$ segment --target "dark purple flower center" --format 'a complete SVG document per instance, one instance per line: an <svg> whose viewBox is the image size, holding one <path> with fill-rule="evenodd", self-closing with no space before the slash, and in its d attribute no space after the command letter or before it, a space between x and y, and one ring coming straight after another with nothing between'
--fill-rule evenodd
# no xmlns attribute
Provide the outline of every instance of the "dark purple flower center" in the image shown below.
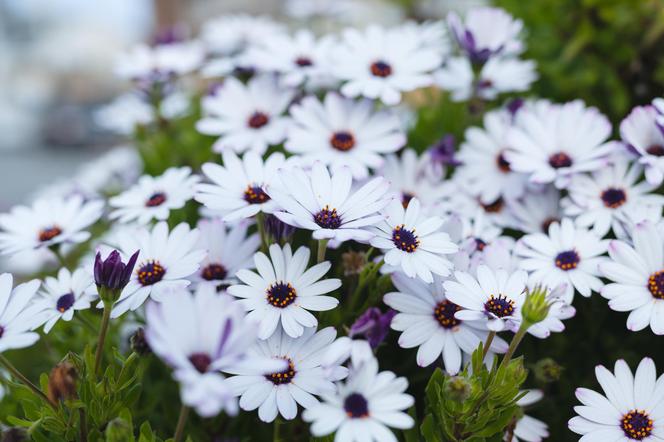
<svg viewBox="0 0 664 442"><path fill-rule="evenodd" d="M549 158L549 163L552 168L557 169L571 166L573 162L569 155L563 152L557 152L559 153L552 154Z"/></svg>
<svg viewBox="0 0 664 442"><path fill-rule="evenodd" d="M51 240L62 233L62 232L61 228L55 225L42 229L39 233L39 241L42 242L46 242Z"/></svg>
<svg viewBox="0 0 664 442"><path fill-rule="evenodd" d="M506 296L502 295L497 296L491 295L488 301L486 301L484 305L486 312L491 313L497 317L500 318L512 315L514 311L514 301L510 300Z"/></svg>
<svg viewBox="0 0 664 442"><path fill-rule="evenodd" d="M496 158L496 163L500 171L504 173L508 173L511 171L510 164L505 158L503 152L500 152Z"/></svg>
<svg viewBox="0 0 664 442"><path fill-rule="evenodd" d="M491 203L487 204L482 203L480 202L481 207L483 208L485 212L490 213L500 213L502 210L504 206L504 202L501 196L498 199Z"/></svg>
<svg viewBox="0 0 664 442"><path fill-rule="evenodd" d="M273 306L279 308L286 308L294 302L297 296L295 289L291 284L281 281L271 285L267 290L266 294L268 302Z"/></svg>
<svg viewBox="0 0 664 442"><path fill-rule="evenodd" d="M201 374L206 373L212 361L211 357L206 353L198 352L200 353L194 353L189 356L189 360L196 370Z"/></svg>
<svg viewBox="0 0 664 442"><path fill-rule="evenodd" d="M273 384L278 385L287 384L291 383L296 373L294 368L294 364L290 358L282 358L288 362L288 367L281 371L265 375L265 378L273 383Z"/></svg>
<svg viewBox="0 0 664 442"><path fill-rule="evenodd" d="M574 269L577 267L580 261L580 258L576 250L567 250L569 251L564 251L558 254L555 259L555 265L562 270L567 271Z"/></svg>
<svg viewBox="0 0 664 442"><path fill-rule="evenodd" d="M614 209L619 207L623 205L627 200L627 195L623 189L615 188L608 188L601 193L601 198L604 203L606 207Z"/></svg>
<svg viewBox="0 0 664 442"><path fill-rule="evenodd" d="M485 241L480 238L475 238L475 240L476 250L481 252L481 250L482 252L487 245L487 244Z"/></svg>
<svg viewBox="0 0 664 442"><path fill-rule="evenodd" d="M310 58L302 56L297 58L296 57L295 63L297 66L302 67L306 67L314 65L313 64L313 62Z"/></svg>
<svg viewBox="0 0 664 442"><path fill-rule="evenodd" d="M250 204L262 204L270 200L270 198L266 192L265 192L261 186L249 185L244 192L244 200Z"/></svg>
<svg viewBox="0 0 664 442"><path fill-rule="evenodd" d="M458 305L447 300L438 303L434 311L434 317L443 328L447 329L451 329L457 326L461 323L461 320L455 318L455 314L460 308Z"/></svg>
<svg viewBox="0 0 664 442"><path fill-rule="evenodd" d="M352 393L345 398L344 403L344 409L348 417L353 418L365 418L369 416L368 403L367 399L361 394L357 393Z"/></svg>
<svg viewBox="0 0 664 442"><path fill-rule="evenodd" d="M249 118L247 123L250 128L254 129L258 129L268 124L269 120L269 116L262 112L256 110Z"/></svg>
<svg viewBox="0 0 664 442"><path fill-rule="evenodd" d="M341 219L337 213L337 209L330 209L327 205L313 217L316 224L323 228L328 229L338 229L341 225Z"/></svg>
<svg viewBox="0 0 664 442"><path fill-rule="evenodd" d="M4 334L5 329L4 327L0 325L0 338L2 338Z"/></svg>
<svg viewBox="0 0 664 442"><path fill-rule="evenodd" d="M355 139L353 134L347 131L338 131L333 134L330 139L330 143L333 148L337 150L345 152L351 150L355 145Z"/></svg>
<svg viewBox="0 0 664 442"><path fill-rule="evenodd" d="M406 192L402 192L401 201L404 208L404 209L408 207L409 203L415 196L414 194Z"/></svg>
<svg viewBox="0 0 664 442"><path fill-rule="evenodd" d="M56 307L59 312L63 313L68 310L74 305L75 301L75 297L73 293L68 293L59 297L56 303Z"/></svg>
<svg viewBox="0 0 664 442"><path fill-rule="evenodd" d="M621 421L621 427L625 435L632 440L642 440L648 437L652 433L653 427L653 421L645 411L639 410L632 410L624 415Z"/></svg>
<svg viewBox="0 0 664 442"><path fill-rule="evenodd" d="M647 153L651 155L659 157L664 156L664 146L662 145L650 145L646 150Z"/></svg>
<svg viewBox="0 0 664 442"><path fill-rule="evenodd" d="M660 270L650 275L648 281L648 288L654 298L659 299L664 299L664 270Z"/></svg>
<svg viewBox="0 0 664 442"><path fill-rule="evenodd" d="M384 78L390 76L392 73L392 67L386 61L379 60L371 64L370 69L373 76Z"/></svg>
<svg viewBox="0 0 664 442"><path fill-rule="evenodd" d="M166 272L165 268L156 260L150 260L138 268L137 272L139 281L143 286L147 286L152 285L162 280Z"/></svg>
<svg viewBox="0 0 664 442"><path fill-rule="evenodd" d="M222 280L226 278L227 274L227 270L222 264L212 263L205 267L204 267L201 273L202 278L208 281L218 280Z"/></svg>
<svg viewBox="0 0 664 442"><path fill-rule="evenodd" d="M407 230L403 224L397 226L393 229L392 240L395 245L398 249L406 252L411 253L415 252L418 247L420 242L419 239L413 230Z"/></svg>
<svg viewBox="0 0 664 442"><path fill-rule="evenodd" d="M158 192L150 196L146 202L145 201L145 206L148 207L157 207L163 204L167 199L166 193Z"/></svg>

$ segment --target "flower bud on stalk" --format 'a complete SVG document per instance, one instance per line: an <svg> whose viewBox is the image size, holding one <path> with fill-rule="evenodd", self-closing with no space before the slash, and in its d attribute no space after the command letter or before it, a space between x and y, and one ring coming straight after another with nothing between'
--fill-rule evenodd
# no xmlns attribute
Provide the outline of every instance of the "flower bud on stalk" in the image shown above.
<svg viewBox="0 0 664 442"><path fill-rule="evenodd" d="M522 316L524 324L528 327L543 321L547 318L551 304L547 297L549 290L544 287L538 285L528 292L525 302L522 309Z"/></svg>
<svg viewBox="0 0 664 442"><path fill-rule="evenodd" d="M119 297L122 290L128 283L137 260L140 251L134 253L126 264L122 260L120 254L117 250L113 250L104 261L102 260L101 253L97 252L94 265L94 277L99 293L100 297L105 304L108 302L114 303Z"/></svg>
<svg viewBox="0 0 664 442"><path fill-rule="evenodd" d="M460 376L452 376L445 385L445 392L446 396L457 402L463 402L469 398L471 393L471 385L467 380Z"/></svg>

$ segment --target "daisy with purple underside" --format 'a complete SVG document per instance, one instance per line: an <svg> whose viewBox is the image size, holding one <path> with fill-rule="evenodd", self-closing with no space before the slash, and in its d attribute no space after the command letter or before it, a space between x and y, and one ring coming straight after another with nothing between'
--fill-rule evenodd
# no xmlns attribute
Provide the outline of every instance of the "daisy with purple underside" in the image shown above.
<svg viewBox="0 0 664 442"><path fill-rule="evenodd" d="M513 431L512 440L514 442L524 441L527 442L540 442L549 436L548 425L540 420L524 414L516 421ZM542 390L527 390L525 394L517 403L522 409L540 401L544 396Z"/></svg>
<svg viewBox="0 0 664 442"><path fill-rule="evenodd" d="M37 313L34 309L30 308L30 303L35 297L40 286L39 280L33 280L13 287L13 275L4 272L0 277L0 354L7 350L29 347L39 340L39 334L32 331L42 323L42 315Z"/></svg>
<svg viewBox="0 0 664 442"><path fill-rule="evenodd" d="M622 139L632 151L639 156L639 163L645 165L645 173L647 181L654 185L659 186L664 179L664 126L656 121L662 117L654 106L637 106L631 112L620 124L620 133Z"/></svg>

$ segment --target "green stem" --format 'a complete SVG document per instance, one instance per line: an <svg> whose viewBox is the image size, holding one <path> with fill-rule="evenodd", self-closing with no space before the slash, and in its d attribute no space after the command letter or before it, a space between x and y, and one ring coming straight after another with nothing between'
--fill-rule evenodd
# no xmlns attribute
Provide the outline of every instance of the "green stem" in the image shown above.
<svg viewBox="0 0 664 442"><path fill-rule="evenodd" d="M501 363L501 367L505 366L509 363L517 348L521 341L525 335L530 325L524 322L523 321L520 327L514 336L504 357Z"/></svg>
<svg viewBox="0 0 664 442"><path fill-rule="evenodd" d="M256 216L256 222L259 235L261 244L261 250L263 253L267 253L269 248L268 241L264 226L264 219L265 215L261 212L258 212Z"/></svg>
<svg viewBox="0 0 664 442"><path fill-rule="evenodd" d="M101 365L101 361L103 353L104 345L110 322L110 317L112 309L113 304L105 302L101 326L100 327L98 342L96 351L95 356L95 364L94 371L98 376Z"/></svg>
<svg viewBox="0 0 664 442"><path fill-rule="evenodd" d="M317 259L317 263L321 263L325 260L325 256L327 245L329 240L325 239L320 239L322 240L318 240Z"/></svg>
<svg viewBox="0 0 664 442"><path fill-rule="evenodd" d="M280 442L282 441L281 434L281 421L282 420L277 417L274 422L273 433L273 442Z"/></svg>
<svg viewBox="0 0 664 442"><path fill-rule="evenodd" d="M79 432L80 442L87 442L87 432L88 434L86 416L84 408L80 408L79 411Z"/></svg>
<svg viewBox="0 0 664 442"><path fill-rule="evenodd" d="M57 405L51 401L41 389L34 384L26 377L4 356L0 353L0 362L11 374L13 376L19 380L45 402L55 410L57 410Z"/></svg>
<svg viewBox="0 0 664 442"><path fill-rule="evenodd" d="M59 245L55 245L50 247L49 248L55 256L57 260L61 266L68 269L68 266L66 261L60 250L60 249Z"/></svg>
<svg viewBox="0 0 664 442"><path fill-rule="evenodd" d="M184 435L184 431L190 410L187 406L183 404L181 408L177 423L176 429L174 435L173 442L180 442Z"/></svg>
<svg viewBox="0 0 664 442"><path fill-rule="evenodd" d="M484 345L483 351L482 362L485 359L493 340L496 335L496 331L491 331L488 335L487 339Z"/></svg>

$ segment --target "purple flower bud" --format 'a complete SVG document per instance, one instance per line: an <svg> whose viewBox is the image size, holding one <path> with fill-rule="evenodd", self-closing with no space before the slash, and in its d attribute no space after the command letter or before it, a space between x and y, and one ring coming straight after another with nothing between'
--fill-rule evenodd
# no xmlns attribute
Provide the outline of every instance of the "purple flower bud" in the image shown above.
<svg viewBox="0 0 664 442"><path fill-rule="evenodd" d="M126 264L122 260L120 254L117 250L113 250L104 261L100 252L97 252L94 265L94 274L95 282L98 288L103 288L111 290L122 290L128 283L137 260L140 251L134 253Z"/></svg>
<svg viewBox="0 0 664 442"><path fill-rule="evenodd" d="M441 138L438 142L431 146L428 150L432 162L439 165L454 166L461 164L455 157L455 139L453 135L447 134Z"/></svg>
<svg viewBox="0 0 664 442"><path fill-rule="evenodd" d="M276 241L280 241L283 239L287 239L291 237L295 231L295 227L285 223L280 220L275 216L270 214L266 214L264 221L264 228L266 233L272 240Z"/></svg>
<svg viewBox="0 0 664 442"><path fill-rule="evenodd" d="M396 311L391 309L384 313L377 307L370 307L352 324L349 335L350 337L361 336L368 340L370 346L375 349L385 338L389 331L392 318L396 315Z"/></svg>

